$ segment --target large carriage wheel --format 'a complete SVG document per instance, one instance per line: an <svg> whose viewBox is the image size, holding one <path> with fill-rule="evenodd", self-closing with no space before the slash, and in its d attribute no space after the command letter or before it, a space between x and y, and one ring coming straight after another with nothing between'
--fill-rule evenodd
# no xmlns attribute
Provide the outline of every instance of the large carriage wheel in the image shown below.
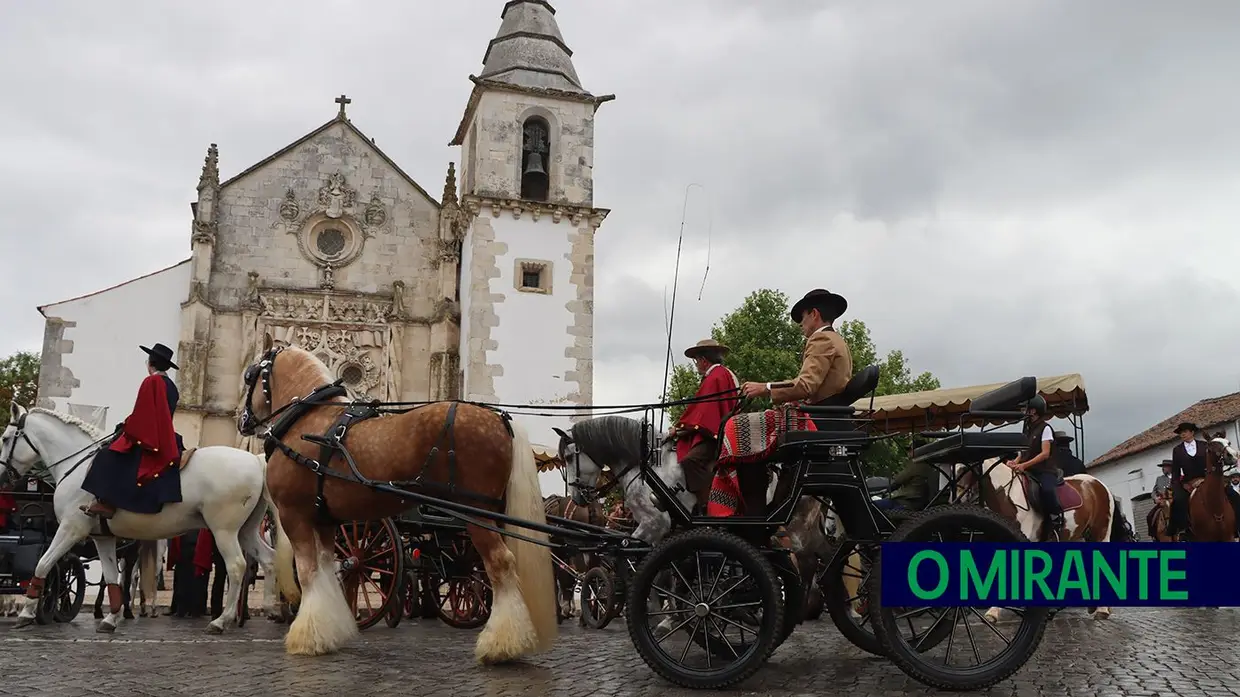
<svg viewBox="0 0 1240 697"><path fill-rule="evenodd" d="M377 521L356 521L343 524L339 527L336 539L336 554L339 566L338 573L346 599L357 621L359 629L366 629L384 619L391 605L396 602L403 579L404 559L403 547L399 533L392 519L385 518Z"/></svg>
<svg viewBox="0 0 1240 697"><path fill-rule="evenodd" d="M898 608L885 606L880 595L882 571L881 552L868 581L871 613L875 634L890 658L903 672L926 685L942 689L963 691L980 690L1000 682L1016 672L1033 656L1044 634L1049 616L1047 607L1008 608L1020 617L1018 622L993 625L983 618L981 610L973 607L929 608ZM1028 541L1014 523L983 507L963 503L932 508L916 514L899 526L888 541L895 542L983 542L1011 543ZM948 627L944 650L928 650L919 645L928 632L915 630L905 633L906 626L913 617L928 614L929 609L939 611L935 624ZM933 638L941 636L944 630L932 629L928 634ZM995 653L989 660L981 657L992 649ZM956 660L969 661L972 665L955 665Z"/></svg>
<svg viewBox="0 0 1240 697"><path fill-rule="evenodd" d="M76 555L67 555L58 561L53 571L56 579L55 595L53 599L52 611L54 621L64 623L71 622L79 613L83 605L87 584L84 564Z"/></svg>
<svg viewBox="0 0 1240 697"><path fill-rule="evenodd" d="M614 619L617 606L613 576L610 572L598 565L588 570L581 579L580 600L582 618L586 626L595 629L603 629Z"/></svg>
<svg viewBox="0 0 1240 697"><path fill-rule="evenodd" d="M444 572L438 588L438 610L440 619L450 626L462 629L473 629L483 626L489 619L493 600L491 587L482 559L470 541L463 535L454 539L449 547L440 551Z"/></svg>
<svg viewBox="0 0 1240 697"><path fill-rule="evenodd" d="M630 636L641 658L659 675L676 684L693 689L723 689L749 678L765 663L774 650L783 625L784 605L778 578L772 566L758 549L731 533L711 528L692 528L665 538L641 563L629 584L626 613ZM680 593L668 588L661 578L676 578ZM673 620L669 632L658 628L665 617ZM720 655L715 643L728 655ZM739 652L728 649L740 645Z"/></svg>

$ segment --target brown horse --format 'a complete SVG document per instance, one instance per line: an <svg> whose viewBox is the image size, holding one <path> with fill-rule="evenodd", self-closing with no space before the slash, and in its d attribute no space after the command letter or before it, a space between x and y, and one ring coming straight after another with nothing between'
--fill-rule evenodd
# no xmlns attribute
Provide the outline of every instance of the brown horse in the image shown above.
<svg viewBox="0 0 1240 697"><path fill-rule="evenodd" d="M1056 492L1065 515L1062 536L1056 541L1073 542L1131 542L1132 535L1124 518L1119 500L1113 496L1105 484L1091 475L1084 474L1066 477ZM1015 471L1006 463L995 458L981 463L983 475L980 490L980 499L985 506L1014 521L1029 540L1042 541L1045 517L1039 508L1032 478ZM972 490L978 483L974 469L960 464L957 468L957 486L964 491ZM1094 619L1105 619L1111 615L1110 607L1097 607L1093 613ZM997 622L1001 608L990 608L984 617Z"/></svg>
<svg viewBox="0 0 1240 697"><path fill-rule="evenodd" d="M1153 531L1153 541L1158 542L1172 542L1177 541L1175 536L1169 535L1167 531L1169 526L1171 500L1170 496L1156 498L1152 513Z"/></svg>
<svg viewBox="0 0 1240 697"><path fill-rule="evenodd" d="M247 368L243 377L245 398L237 428L244 435L253 435L262 424L268 452L267 485L279 513L277 524L277 579L286 598L301 605L285 639L290 654L319 655L334 652L359 632L335 574L334 538L339 522L373 520L401 514L412 502L336 476L316 474L312 466L349 476L348 457L363 476L373 481L394 482L414 491L536 523L546 522L533 450L522 427L491 408L465 403L437 402L400 413L373 414L363 405L351 406L325 365L312 354L297 347L275 348L269 334L258 360ZM484 563L494 594L493 611L475 646L478 662L499 663L550 648L557 632L551 558L548 548L515 538L506 542L501 534L470 524L467 530ZM344 442L343 452L302 437L322 438L331 433ZM517 534L545 542L546 534L522 529ZM294 559L300 587L293 582Z"/></svg>
<svg viewBox="0 0 1240 697"><path fill-rule="evenodd" d="M544 498L544 510L546 514L593 525L603 526L606 521L602 505L596 502L587 507L575 505L569 497L558 495L551 495ZM558 600L561 614L565 617L572 617L574 592L578 576L588 569L589 565L585 554L574 553L561 560L570 568L562 568L559 564L555 564L555 575L559 582L559 595ZM558 541L553 537L552 542Z"/></svg>
<svg viewBox="0 0 1240 697"><path fill-rule="evenodd" d="M1236 461L1236 452L1224 438L1215 438L1208 442L1206 453L1206 477L1195 484L1190 494L1188 508L1189 527L1194 541L1205 542L1231 542L1236 540L1235 513L1226 495L1223 471L1226 466Z"/></svg>

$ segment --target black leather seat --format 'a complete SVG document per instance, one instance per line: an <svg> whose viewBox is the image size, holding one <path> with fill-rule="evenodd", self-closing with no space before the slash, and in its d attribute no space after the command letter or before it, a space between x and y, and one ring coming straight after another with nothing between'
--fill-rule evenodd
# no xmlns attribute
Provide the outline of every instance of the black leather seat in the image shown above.
<svg viewBox="0 0 1240 697"><path fill-rule="evenodd" d="M927 460L965 453L984 459L996 456L1006 452L1023 449L1027 444L1027 438L1020 432L966 432L954 434L915 448L913 454L914 460Z"/></svg>
<svg viewBox="0 0 1240 697"><path fill-rule="evenodd" d="M870 442L868 434L857 430L858 425L851 417L857 412L851 405L865 396L874 392L878 385L880 374L879 366L870 365L858 372L846 385L841 393L816 405L809 406L803 414L809 416L818 430L814 431L789 431L784 435L783 442L787 444L808 442L863 446ZM826 413L813 411L814 407L829 407L830 411Z"/></svg>

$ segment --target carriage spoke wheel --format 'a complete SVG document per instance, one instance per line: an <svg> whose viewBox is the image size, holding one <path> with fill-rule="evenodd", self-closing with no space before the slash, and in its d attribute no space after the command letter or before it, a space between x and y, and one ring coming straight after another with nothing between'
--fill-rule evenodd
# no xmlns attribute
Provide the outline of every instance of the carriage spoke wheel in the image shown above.
<svg viewBox="0 0 1240 697"><path fill-rule="evenodd" d="M492 604L492 589L480 556L470 542L463 538L458 538L442 551L444 571L438 590L438 610L440 619L450 626L462 629L473 629L483 626L489 618Z"/></svg>
<svg viewBox="0 0 1240 697"><path fill-rule="evenodd" d="M1002 681L1020 669L1035 652L1044 634L1049 615L1047 607L1009 608L1018 617L1015 621L993 624L984 619L986 608L966 607L916 608L886 607L880 595L883 569L880 552L867 581L874 632L890 659L905 673L928 686L950 690L981 690ZM1010 543L1027 541L1014 523L985 508L976 505L952 504L920 512L898 527L888 541L895 542L977 542Z"/></svg>
<svg viewBox="0 0 1240 697"><path fill-rule="evenodd" d="M50 598L52 618L56 622L66 623L72 621L79 614L84 602L86 586L86 577L84 565L76 555L70 554L58 561L53 571L57 581L54 596Z"/></svg>
<svg viewBox="0 0 1240 697"><path fill-rule="evenodd" d="M582 618L586 626L595 629L603 629L615 618L616 604L613 575L602 567L596 566L587 571L581 579L580 602Z"/></svg>
<svg viewBox="0 0 1240 697"><path fill-rule="evenodd" d="M678 685L694 689L722 689L745 680L761 668L774 650L783 625L784 601L774 568L758 549L733 534L718 529L693 528L664 539L640 564L629 584L626 615L630 637L643 660L660 676Z"/></svg>
<svg viewBox="0 0 1240 697"><path fill-rule="evenodd" d="M338 530L335 547L339 577L346 600L358 624L359 629L369 628L383 619L398 596L403 577L403 548L398 531L392 520L387 518L376 521L355 521L341 525Z"/></svg>

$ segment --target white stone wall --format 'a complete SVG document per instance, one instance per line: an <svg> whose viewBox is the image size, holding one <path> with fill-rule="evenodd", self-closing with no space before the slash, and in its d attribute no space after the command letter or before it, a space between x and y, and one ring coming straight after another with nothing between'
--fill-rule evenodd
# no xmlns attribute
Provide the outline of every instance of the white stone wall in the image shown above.
<svg viewBox="0 0 1240 697"><path fill-rule="evenodd" d="M551 145L549 178L550 182L549 201L579 206L593 206L594 105L585 102L544 99L517 92L491 90L481 95L463 152L468 153L462 164L463 181L467 184L464 193L501 198L519 198L522 155L522 125L529 116L540 116L549 123Z"/></svg>
<svg viewBox="0 0 1240 697"><path fill-rule="evenodd" d="M222 188L209 298L218 309L237 310L246 293L249 272L257 271L263 285L291 288L317 288L322 278L321 267L309 258L301 245L313 246L312 241L302 239L304 231L324 219L320 190L334 173L344 174L344 186L352 192L352 203L341 206L339 220L352 236L360 235L362 247L357 259L333 269L335 289L368 293L390 291L393 281L402 280L408 289L409 309L414 315L430 315L441 293L432 261L438 258L438 207L384 160L371 144L361 138L346 124L338 122L289 151ZM365 212L376 195L385 219L381 225L367 226ZM292 206L285 205L290 187L293 193Z"/></svg>
<svg viewBox="0 0 1240 697"><path fill-rule="evenodd" d="M61 320L66 323L60 341L51 346L45 345L40 379L42 400L50 400L52 408L67 412L69 404L107 407L106 428L110 429L132 411L138 386L147 375L146 356L138 347L159 342L175 348L180 331L180 302L186 298L191 269L187 261L173 267L93 295L43 307L50 326ZM174 370L168 374L175 382L178 372Z"/></svg>
<svg viewBox="0 0 1240 697"><path fill-rule="evenodd" d="M1144 518L1135 521L1132 498L1143 493L1152 492L1155 481L1161 474L1161 464L1164 459L1170 459L1173 448L1179 443L1179 439L1096 467L1089 468L1087 472L1102 481L1122 502L1125 514L1134 525L1145 526ZM1236 423L1205 426L1204 431L1212 433L1222 429L1233 444L1239 442ZM1203 432L1199 437L1205 437Z"/></svg>

